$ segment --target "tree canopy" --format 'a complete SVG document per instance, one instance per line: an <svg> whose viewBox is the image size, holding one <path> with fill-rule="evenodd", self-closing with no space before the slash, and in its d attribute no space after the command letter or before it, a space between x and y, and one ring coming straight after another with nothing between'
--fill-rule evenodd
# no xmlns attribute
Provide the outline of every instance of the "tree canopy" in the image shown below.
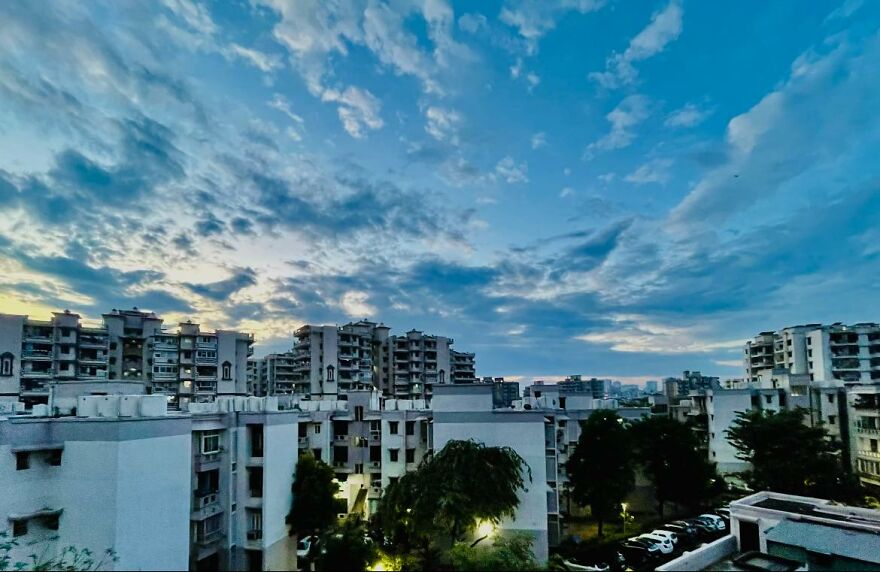
<svg viewBox="0 0 880 572"><path fill-rule="evenodd" d="M299 457L292 487L293 499L291 509L287 517L291 535L308 535L317 534L335 524L338 514L346 511L345 501L336 497L339 490L332 467L317 459L310 452Z"/></svg>
<svg viewBox="0 0 880 572"><path fill-rule="evenodd" d="M860 490L857 479L842 461L840 444L832 439L824 426L809 426L804 423L805 412L800 409L775 412L754 410L740 413L726 433L728 440L737 450L737 458L751 463L751 469L743 473L743 477L752 489L826 498L848 502L860 500Z"/></svg>
<svg viewBox="0 0 880 572"><path fill-rule="evenodd" d="M532 540L528 535L518 534L507 538L497 538L491 546L471 546L465 543L456 544L449 552L449 560L453 569L457 571L490 571L505 570L516 571L539 570L532 551Z"/></svg>
<svg viewBox="0 0 880 572"><path fill-rule="evenodd" d="M570 494L573 501L580 506L590 506L593 516L597 519L599 533L601 537L604 522L616 516L622 503L635 484L634 463L631 438L621 418L612 410L596 410L583 424L579 440L567 464L570 483Z"/></svg>
<svg viewBox="0 0 880 572"><path fill-rule="evenodd" d="M674 502L695 509L719 494L723 491L723 480L717 475L714 465L708 461L706 454L699 446L699 441L691 429L686 425L668 417L652 416L635 423L632 428L635 455L637 461L653 484L661 518L665 502Z"/></svg>
<svg viewBox="0 0 880 572"><path fill-rule="evenodd" d="M349 516L339 526L331 528L321 537L319 554L316 560L316 570L321 571L358 570L365 570L377 559L378 551L372 540L367 536L365 527L362 521L356 517Z"/></svg>
<svg viewBox="0 0 880 572"><path fill-rule="evenodd" d="M379 506L378 519L383 532L401 552L420 548L426 555L434 543L441 541L450 544L474 528L479 521L499 522L503 517L513 515L519 503L519 494L531 480L531 471L524 459L510 447L493 447L468 440L448 442L441 451L423 461L416 471L406 474L386 489Z"/></svg>

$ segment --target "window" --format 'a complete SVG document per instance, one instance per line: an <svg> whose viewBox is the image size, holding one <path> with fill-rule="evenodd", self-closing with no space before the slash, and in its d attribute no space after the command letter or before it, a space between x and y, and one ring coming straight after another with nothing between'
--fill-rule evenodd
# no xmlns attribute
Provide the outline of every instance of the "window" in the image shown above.
<svg viewBox="0 0 880 572"><path fill-rule="evenodd" d="M28 531L28 524L26 520L13 520L13 537L20 537L26 535Z"/></svg>
<svg viewBox="0 0 880 572"><path fill-rule="evenodd" d="M14 356L9 352L4 352L0 357L0 376L9 377L13 375L13 368Z"/></svg>
<svg viewBox="0 0 880 572"><path fill-rule="evenodd" d="M48 461L49 465L54 466L59 466L61 465L63 450L61 449L54 449L49 451L48 456Z"/></svg>
<svg viewBox="0 0 880 572"><path fill-rule="evenodd" d="M830 394L826 397L828 397L828 402L830 403L834 403L834 395L832 394Z"/></svg>
<svg viewBox="0 0 880 572"><path fill-rule="evenodd" d="M58 530L60 526L60 517L57 513L44 518L44 523L46 528L50 530Z"/></svg>
<svg viewBox="0 0 880 572"><path fill-rule="evenodd" d="M399 449L393 448L395 449L389 449L390 459L391 462L398 462L399 458Z"/></svg>
<svg viewBox="0 0 880 572"><path fill-rule="evenodd" d="M29 460L30 456L28 452L16 452L16 470L25 470L29 469Z"/></svg>
<svg viewBox="0 0 880 572"><path fill-rule="evenodd" d="M219 452L220 448L220 435L216 433L204 434L202 440L201 452L204 454L210 454Z"/></svg>
<svg viewBox="0 0 880 572"><path fill-rule="evenodd" d="M828 422L829 424L834 425L836 422L836 416L834 415L829 415L828 418Z"/></svg>
<svg viewBox="0 0 880 572"><path fill-rule="evenodd" d="M770 395L765 395L765 400L767 404L772 404L772 396Z"/></svg>
<svg viewBox="0 0 880 572"><path fill-rule="evenodd" d="M411 448L407 448L405 452L405 462L408 463L414 463L415 461L415 449Z"/></svg>
<svg viewBox="0 0 880 572"><path fill-rule="evenodd" d="M355 417L355 421L361 421L363 420L364 412L364 407L362 406L355 406L354 409Z"/></svg>
<svg viewBox="0 0 880 572"><path fill-rule="evenodd" d="M559 407L562 409L566 409L566 398L564 397L560 397L559 400Z"/></svg>
<svg viewBox="0 0 880 572"><path fill-rule="evenodd" d="M321 433L321 425L319 424L315 424L314 427L314 434L316 434L316 435Z"/></svg>
<svg viewBox="0 0 880 572"><path fill-rule="evenodd" d="M335 380L335 369L333 365L327 367L327 371L326 380L329 382L334 382Z"/></svg>
<svg viewBox="0 0 880 572"><path fill-rule="evenodd" d="M444 384L446 383L446 374L445 370L441 369L438 374L439 378L439 383Z"/></svg>
<svg viewBox="0 0 880 572"><path fill-rule="evenodd" d="M222 380L232 380L231 371L231 362L225 361L222 365Z"/></svg>
<svg viewBox="0 0 880 572"><path fill-rule="evenodd" d="M406 435L411 436L415 434L415 422L413 421L407 421L405 425L405 427Z"/></svg>
<svg viewBox="0 0 880 572"><path fill-rule="evenodd" d="M394 422L389 422L389 433L393 435L397 435L399 430L399 422L393 421Z"/></svg>

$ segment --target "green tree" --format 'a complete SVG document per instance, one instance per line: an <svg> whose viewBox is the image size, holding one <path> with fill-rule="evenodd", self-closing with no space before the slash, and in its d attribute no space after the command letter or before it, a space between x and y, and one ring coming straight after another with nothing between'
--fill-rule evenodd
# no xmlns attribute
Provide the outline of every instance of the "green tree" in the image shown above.
<svg viewBox="0 0 880 572"><path fill-rule="evenodd" d="M539 568L532 551L532 540L527 534L517 534L507 538L497 538L491 546L474 546L464 543L458 543L448 552L449 560L453 569L457 571L487 571L506 570L519 571L538 570Z"/></svg>
<svg viewBox="0 0 880 572"><path fill-rule="evenodd" d="M608 410L597 410L583 423L579 440L567 464L571 499L580 506L589 506L598 523L598 534L602 537L604 522L617 516L622 502L633 489L635 481L631 439L622 419L615 412Z"/></svg>
<svg viewBox="0 0 880 572"><path fill-rule="evenodd" d="M379 552L372 540L367 535L364 524L359 517L349 516L339 525L330 529L321 536L319 553L316 562L316 569L320 571L359 570L365 570L376 561Z"/></svg>
<svg viewBox="0 0 880 572"><path fill-rule="evenodd" d="M859 502L862 495L857 479L842 461L840 443L831 439L827 430L822 425L811 427L804 423L805 412L801 409L772 412L756 410L738 413L730 429L725 432L728 440L737 450L737 458L751 463L751 469L741 475L753 490L768 490L785 493L825 498L847 502Z"/></svg>
<svg viewBox="0 0 880 572"><path fill-rule="evenodd" d="M631 428L636 460L653 484L659 515L663 519L665 502L672 502L696 509L723 492L723 481L718 477L714 465L708 461L706 453L700 449L698 438L688 426L667 417L652 416L635 423Z"/></svg>
<svg viewBox="0 0 880 572"><path fill-rule="evenodd" d="M379 506L378 521L383 534L389 538L397 551L404 553L415 550L421 551L424 566L430 567L438 552L471 531L480 520L497 524L503 517L513 515L519 503L519 493L531 479L531 471L522 457L509 447L490 447L472 440L448 442L441 451L423 461L417 470L407 474L386 489Z"/></svg>
<svg viewBox="0 0 880 572"><path fill-rule="evenodd" d="M292 505L286 521L290 526L290 535L304 536L318 534L336 523L338 514L346 511L345 501L334 496L340 491L333 469L328 465L317 459L310 452L299 457L292 487L293 497Z"/></svg>
<svg viewBox="0 0 880 572"><path fill-rule="evenodd" d="M59 552L53 554L48 545L44 545L42 551L30 553L25 561L13 561L11 554L14 548L18 547L18 542L9 536L9 530L0 532L0 571L14 570L29 571L91 572L101 570L112 562L116 562L118 558L114 550L110 549L104 550L99 559L89 548L82 549L72 546L62 547Z"/></svg>

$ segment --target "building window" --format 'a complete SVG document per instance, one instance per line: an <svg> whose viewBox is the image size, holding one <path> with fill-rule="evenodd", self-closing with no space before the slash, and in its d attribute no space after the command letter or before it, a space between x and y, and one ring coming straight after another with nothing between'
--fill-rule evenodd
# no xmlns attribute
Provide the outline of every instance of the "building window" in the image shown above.
<svg viewBox="0 0 880 572"><path fill-rule="evenodd" d="M201 452L204 454L210 454L219 452L220 448L220 435L216 433L212 433L203 435L202 439L202 443Z"/></svg>
<svg viewBox="0 0 880 572"><path fill-rule="evenodd" d="M54 449L49 451L48 457L48 461L49 465L54 466L60 466L62 461L62 457L63 451L62 449Z"/></svg>
<svg viewBox="0 0 880 572"><path fill-rule="evenodd" d="M392 435L397 435L399 430L399 422L393 421L389 423L389 433Z"/></svg>
<svg viewBox="0 0 880 572"><path fill-rule="evenodd" d="M767 404L772 404L772 396L770 395L765 395L765 399Z"/></svg>
<svg viewBox="0 0 880 572"><path fill-rule="evenodd" d="M405 427L406 435L411 436L415 434L415 422L413 421L407 421L405 425Z"/></svg>
<svg viewBox="0 0 880 572"><path fill-rule="evenodd" d="M44 523L46 528L50 530L59 530L60 524L60 517L57 513L44 518Z"/></svg>
<svg viewBox="0 0 880 572"><path fill-rule="evenodd" d="M13 354L9 352L4 352L0 357L0 376L5 377L9 377L13 375L13 366L14 358Z"/></svg>
<svg viewBox="0 0 880 572"><path fill-rule="evenodd" d="M438 375L439 383L443 384L446 383L446 374L445 370L441 369Z"/></svg>
<svg viewBox="0 0 880 572"><path fill-rule="evenodd" d="M390 459L391 462L398 462L399 458L399 449L393 448L394 449L389 449Z"/></svg>
<svg viewBox="0 0 880 572"><path fill-rule="evenodd" d="M26 535L28 531L28 524L26 520L13 520L13 537L20 537Z"/></svg>
<svg viewBox="0 0 880 572"><path fill-rule="evenodd" d="M405 452L405 459L406 463L414 463L415 461L415 449L411 448L407 448Z"/></svg>
<svg viewBox="0 0 880 572"><path fill-rule="evenodd" d="M16 471L25 470L29 469L29 464L30 456L28 452L16 452Z"/></svg>
<svg viewBox="0 0 880 572"><path fill-rule="evenodd" d="M316 435L321 433L321 425L319 424L315 424L314 427L314 434L316 434Z"/></svg>
<svg viewBox="0 0 880 572"><path fill-rule="evenodd" d="M836 416L834 415L829 415L828 418L828 422L829 424L834 425L836 422Z"/></svg>
<svg viewBox="0 0 880 572"><path fill-rule="evenodd" d="M334 382L335 380L335 370L334 366L331 365L327 367L327 374L326 378L327 382Z"/></svg>
<svg viewBox="0 0 880 572"><path fill-rule="evenodd" d="M222 380L232 380L231 371L231 362L225 361L222 365Z"/></svg>
<svg viewBox="0 0 880 572"><path fill-rule="evenodd" d="M828 402L830 403L834 403L834 395L832 394L830 394L826 397L828 397Z"/></svg>

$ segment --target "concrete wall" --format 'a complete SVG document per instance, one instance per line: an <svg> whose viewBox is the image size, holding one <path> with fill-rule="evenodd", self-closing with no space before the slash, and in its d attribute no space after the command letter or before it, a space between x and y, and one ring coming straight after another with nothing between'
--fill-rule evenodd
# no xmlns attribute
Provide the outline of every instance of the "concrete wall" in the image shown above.
<svg viewBox="0 0 880 572"><path fill-rule="evenodd" d="M710 565L734 553L737 549L737 540L735 536L731 535L726 536L698 548L693 551L683 553L681 556L662 565L656 568L656 572L675 571L688 572L705 570Z"/></svg>
<svg viewBox="0 0 880 572"><path fill-rule="evenodd" d="M295 539L288 535L288 527L285 522L292 503L292 485L298 456L297 439L298 426L295 415L281 414L286 418L290 417L293 422L272 423L274 415L266 416L269 421L264 427L264 489L263 520L264 566L266 570L293 570L296 564Z"/></svg>
<svg viewBox="0 0 880 572"><path fill-rule="evenodd" d="M13 355L13 363L12 376L8 377L0 376L0 395L18 395L20 386L20 376L22 360L22 341L25 316L0 314L0 355L8 352Z"/></svg>

